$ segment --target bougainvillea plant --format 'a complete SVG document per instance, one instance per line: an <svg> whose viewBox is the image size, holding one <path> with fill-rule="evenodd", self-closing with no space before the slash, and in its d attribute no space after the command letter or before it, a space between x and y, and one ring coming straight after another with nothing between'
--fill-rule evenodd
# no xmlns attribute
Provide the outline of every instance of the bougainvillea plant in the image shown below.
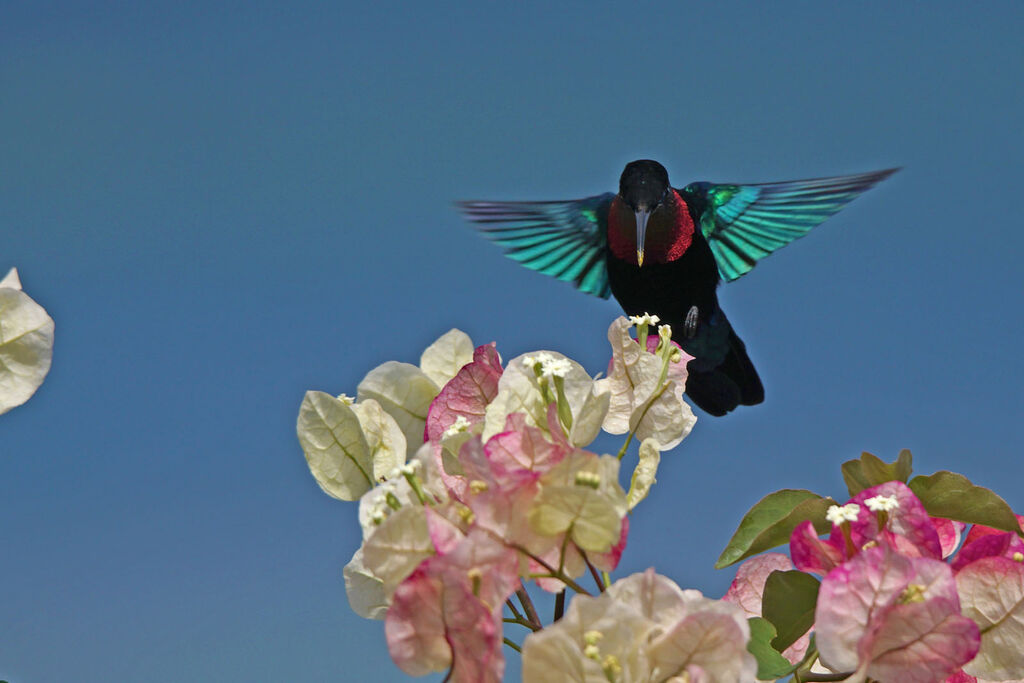
<svg viewBox="0 0 1024 683"><path fill-rule="evenodd" d="M395 664L411 676L446 670L451 681L500 681L508 652L521 653L525 681L755 681L791 677L796 681L990 681L1024 679L1024 549L1018 519L1000 497L950 472L910 479L910 454L889 465L867 454L842 466L851 498L845 505L808 491L784 490L768 495L745 516L716 566L743 562L722 600L681 588L653 570L611 580L628 540L630 512L649 494L662 452L678 446L697 420L683 398L688 357L654 316L615 319L607 332L612 354L605 378L594 378L576 362L554 351L537 351L502 362L494 343L475 347L467 335L452 329L424 351L418 365L388 361L365 376L354 397L309 391L300 406L297 431L310 470L325 493L357 505L363 540L343 572L350 606L363 617L384 620L388 649ZM601 431L627 435L616 456L586 450ZM555 594L553 619L545 624L533 603L537 590ZM640 443L626 490L620 468L632 440ZM763 552L789 542L789 555Z"/></svg>

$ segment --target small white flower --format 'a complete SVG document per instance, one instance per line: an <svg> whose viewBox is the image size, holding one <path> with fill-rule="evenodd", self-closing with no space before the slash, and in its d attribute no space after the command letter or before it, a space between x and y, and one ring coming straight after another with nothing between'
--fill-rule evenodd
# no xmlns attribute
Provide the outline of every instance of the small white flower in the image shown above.
<svg viewBox="0 0 1024 683"><path fill-rule="evenodd" d="M629 320L633 325L638 326L643 324L652 325L657 324L661 319L656 315L651 315L645 312L642 316L629 316Z"/></svg>
<svg viewBox="0 0 1024 683"><path fill-rule="evenodd" d="M854 522L858 516L860 508L857 504L852 503L843 506L833 505L828 508L826 515L826 519L833 524L840 524L845 521Z"/></svg>
<svg viewBox="0 0 1024 683"><path fill-rule="evenodd" d="M894 496L883 496L879 495L865 500L864 503L868 509L874 512L894 510L898 508L898 499Z"/></svg>
<svg viewBox="0 0 1024 683"><path fill-rule="evenodd" d="M443 432L443 437L450 437L466 431L472 425L464 416L459 415L453 424Z"/></svg>
<svg viewBox="0 0 1024 683"><path fill-rule="evenodd" d="M379 525L384 522L388 514L388 508L383 502L379 502L370 510L370 516L371 520L375 525Z"/></svg>
<svg viewBox="0 0 1024 683"><path fill-rule="evenodd" d="M545 352L541 352L534 356L524 356L522 361L525 366L532 369L539 365L543 368L543 367L557 359L549 353Z"/></svg>
<svg viewBox="0 0 1024 683"><path fill-rule="evenodd" d="M572 369L572 365L568 359L557 359L549 356L542 365L542 374L546 377L566 377Z"/></svg>

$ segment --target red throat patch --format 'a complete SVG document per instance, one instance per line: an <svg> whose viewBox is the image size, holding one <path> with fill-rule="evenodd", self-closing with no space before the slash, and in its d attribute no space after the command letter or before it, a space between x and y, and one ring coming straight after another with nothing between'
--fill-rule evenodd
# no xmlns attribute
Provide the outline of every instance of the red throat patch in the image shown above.
<svg viewBox="0 0 1024 683"><path fill-rule="evenodd" d="M674 261L682 256L693 242L694 224L685 201L672 189L670 196L649 217L644 248L644 263L666 263ZM611 204L608 221L608 234L609 248L616 257L633 265L637 265L636 221L634 212L617 195Z"/></svg>

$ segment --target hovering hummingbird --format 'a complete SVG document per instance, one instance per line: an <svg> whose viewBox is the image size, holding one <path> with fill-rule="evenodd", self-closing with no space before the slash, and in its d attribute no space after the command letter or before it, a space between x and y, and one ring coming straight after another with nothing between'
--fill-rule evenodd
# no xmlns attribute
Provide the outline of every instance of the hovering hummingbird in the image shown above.
<svg viewBox="0 0 1024 683"><path fill-rule="evenodd" d="M654 314L673 329L673 337L693 359L689 362L686 392L695 404L711 415L722 416L740 404L753 405L763 402L764 388L743 344L719 306L716 290L722 280L733 281L751 270L760 259L809 232L857 196L899 169L816 179L750 185L695 182L676 190L670 185L666 169L654 160L638 160L627 164L620 177L619 191L572 201L517 202L468 201L458 203L467 218L480 225L481 233L504 248L506 255L529 268L572 283L586 293L606 298L612 293L628 315Z"/></svg>

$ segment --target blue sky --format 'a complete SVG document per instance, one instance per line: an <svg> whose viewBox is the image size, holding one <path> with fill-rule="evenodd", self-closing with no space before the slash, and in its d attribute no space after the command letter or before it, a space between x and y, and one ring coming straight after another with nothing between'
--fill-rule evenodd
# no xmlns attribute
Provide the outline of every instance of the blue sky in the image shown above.
<svg viewBox="0 0 1024 683"><path fill-rule="evenodd" d="M905 167L806 238L770 258L719 294L766 385L766 402L718 420L702 414L690 438L664 458L653 497L636 512L622 572L654 566L681 584L719 597L732 575L710 567L746 508L771 490L789 486L842 496L839 464L866 449L889 460L911 447L919 473L958 470L1024 511L1022 312L1020 186L1024 176L1024 5L1014 2L964 3L639 3L75 3L55 2L0 8L0 274L17 265L26 291L48 309L57 323L53 370L33 400L0 418L0 678L21 681L275 681L402 680L387 658L381 625L350 613L340 570L359 543L354 508L324 496L308 473L293 428L305 389L352 393L366 371L389 358L415 362L425 344L455 325L481 343L496 340L505 358L544 347L562 350L596 374L609 360L605 331L619 308L516 265L466 227L451 206L454 199L567 199L613 190L623 165L634 158L658 158L678 187L694 180L760 182Z"/></svg>

